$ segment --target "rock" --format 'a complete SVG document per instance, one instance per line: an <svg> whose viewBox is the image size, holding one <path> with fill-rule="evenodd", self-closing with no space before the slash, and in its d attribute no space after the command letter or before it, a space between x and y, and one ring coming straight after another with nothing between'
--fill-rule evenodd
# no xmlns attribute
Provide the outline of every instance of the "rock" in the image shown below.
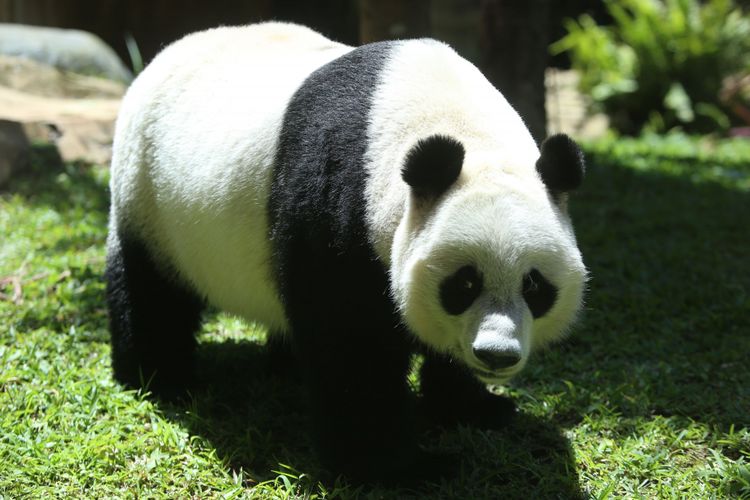
<svg viewBox="0 0 750 500"><path fill-rule="evenodd" d="M0 119L0 189L3 188L11 177L28 168L30 160L30 143L21 124L17 122Z"/></svg>
<svg viewBox="0 0 750 500"><path fill-rule="evenodd" d="M66 72L38 62L0 55L0 118L21 124L26 137L33 143L39 142L55 145L61 158L65 161L81 160L91 163L106 164L110 161L114 123L122 96L127 88L123 83Z"/></svg>
<svg viewBox="0 0 750 500"><path fill-rule="evenodd" d="M86 75L101 76L123 82L131 82L133 75L125 66L111 47L95 35L84 31L13 24L0 23L0 54L26 58L38 61L60 69Z"/></svg>
<svg viewBox="0 0 750 500"><path fill-rule="evenodd" d="M63 71L57 68L35 61L18 57L0 55L0 86L11 88L31 94L47 97L88 98L119 98L123 95L127 85L121 82Z"/></svg>
<svg viewBox="0 0 750 500"><path fill-rule="evenodd" d="M16 90L0 87L0 118L22 123L26 134L32 141L49 142L56 144L62 159L66 161L82 160L87 162L105 164L109 162L111 155L111 146L114 130L114 124L120 103L120 99L71 99L42 97L24 93Z"/></svg>

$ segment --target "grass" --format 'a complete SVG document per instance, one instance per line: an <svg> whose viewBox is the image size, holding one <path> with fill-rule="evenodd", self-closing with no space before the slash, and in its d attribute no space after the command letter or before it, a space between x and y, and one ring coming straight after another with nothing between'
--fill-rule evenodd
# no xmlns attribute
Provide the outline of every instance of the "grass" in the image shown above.
<svg viewBox="0 0 750 500"><path fill-rule="evenodd" d="M464 463L457 478L425 486L421 494L431 498L750 498L750 233L750 145L746 142L651 136L639 140L610 138L587 145L590 166L584 189L573 199L572 208L581 247L592 275L585 316L568 341L536 356L525 373L504 390L518 400L522 412L514 426L499 432L462 428L430 435L436 446L461 453ZM112 383L102 277L107 203L107 169L79 164L61 164L47 151L37 149L34 171L0 195L0 459L0 498L82 497L253 498L420 497L418 492L358 488L341 481L322 481L305 432L306 417L299 390L264 376L263 331L222 315L211 316L201 336L200 369L206 384L186 406L160 405Z"/></svg>

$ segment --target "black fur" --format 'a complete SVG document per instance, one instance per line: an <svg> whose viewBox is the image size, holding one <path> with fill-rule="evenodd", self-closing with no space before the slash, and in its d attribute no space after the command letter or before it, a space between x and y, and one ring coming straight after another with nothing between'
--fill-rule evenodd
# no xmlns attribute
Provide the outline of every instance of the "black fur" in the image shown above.
<svg viewBox="0 0 750 500"><path fill-rule="evenodd" d="M481 293L483 286L483 281L482 277L474 266L468 265L461 268L442 282L440 286L440 294L441 304L448 314L455 315L459 315L466 311Z"/></svg>
<svg viewBox="0 0 750 500"><path fill-rule="evenodd" d="M332 471L363 479L401 476L419 460L406 375L410 356L409 336L401 327L389 294L387 273L367 241L364 191L367 180L363 164L366 145L367 118L372 94L390 46L386 42L361 47L315 71L295 94L288 107L282 128L269 204L269 222L274 255L274 269L309 393L318 452Z"/></svg>
<svg viewBox="0 0 750 500"><path fill-rule="evenodd" d="M512 400L494 395L487 390L484 384L477 379L465 365L446 356L428 351L420 371L422 399L421 409L425 417L437 424L445 426L453 426L459 424L468 424L490 429L498 429L508 424L515 414L515 405Z"/></svg>
<svg viewBox="0 0 750 500"><path fill-rule="evenodd" d="M558 289L551 283L535 268L523 278L522 295L534 318L539 318L543 316L553 307L558 295Z"/></svg>
<svg viewBox="0 0 750 500"><path fill-rule="evenodd" d="M402 172L402 178L412 189L414 194L419 197L435 197L441 194L456 181L461 171L465 153L463 145L454 138L442 135L435 135L418 141L416 145L408 152Z"/></svg>
<svg viewBox="0 0 750 500"><path fill-rule="evenodd" d="M172 399L182 396L193 383L193 357L196 344L194 335L199 328L204 301L157 266L142 243L129 235L119 234L118 245L111 245L108 251L106 270L106 290L111 336L113 368L115 379L131 388L145 387L160 397Z"/></svg>
<svg viewBox="0 0 750 500"><path fill-rule="evenodd" d="M555 196L577 189L581 185L585 170L584 156L579 146L568 136L564 134L556 134L546 139L541 146L541 155L536 164L536 168L550 193Z"/></svg>

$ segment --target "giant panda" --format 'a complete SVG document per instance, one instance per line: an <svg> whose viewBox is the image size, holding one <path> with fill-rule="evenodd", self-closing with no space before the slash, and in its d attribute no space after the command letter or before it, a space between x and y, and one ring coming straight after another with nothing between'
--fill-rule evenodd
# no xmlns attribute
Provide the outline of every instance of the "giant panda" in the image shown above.
<svg viewBox="0 0 750 500"><path fill-rule="evenodd" d="M298 25L274 22L240 27L222 27L190 35L165 48L130 86L117 119L111 173L111 206L106 273L114 378L129 387L143 387L166 398L180 395L193 382L192 362L202 311L207 304L265 326L278 345L289 346L308 394L314 441L323 464L333 472L364 479L415 477L440 468L441 453L425 451L417 441L417 414L425 414L443 424L501 425L513 411L512 403L487 391L486 384L503 383L523 368L533 351L564 335L580 310L587 275L567 211L568 193L580 185L585 167L579 147L565 135L550 136L539 149L518 114L482 74L445 44L429 39L381 42L352 48ZM407 374L413 353L424 353L419 398L409 388Z"/></svg>

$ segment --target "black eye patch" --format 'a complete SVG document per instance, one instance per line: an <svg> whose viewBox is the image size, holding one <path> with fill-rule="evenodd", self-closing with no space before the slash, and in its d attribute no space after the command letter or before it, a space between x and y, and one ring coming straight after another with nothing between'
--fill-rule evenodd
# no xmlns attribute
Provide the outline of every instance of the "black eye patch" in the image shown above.
<svg viewBox="0 0 750 500"><path fill-rule="evenodd" d="M532 269L523 279L522 295L535 319L544 316L553 306L557 298L558 291L556 287L549 282L538 270Z"/></svg>
<svg viewBox="0 0 750 500"><path fill-rule="evenodd" d="M483 285L482 277L474 266L468 265L461 268L451 276L445 279L440 286L440 298L442 306L448 314L455 315L459 315L468 309L481 293Z"/></svg>

